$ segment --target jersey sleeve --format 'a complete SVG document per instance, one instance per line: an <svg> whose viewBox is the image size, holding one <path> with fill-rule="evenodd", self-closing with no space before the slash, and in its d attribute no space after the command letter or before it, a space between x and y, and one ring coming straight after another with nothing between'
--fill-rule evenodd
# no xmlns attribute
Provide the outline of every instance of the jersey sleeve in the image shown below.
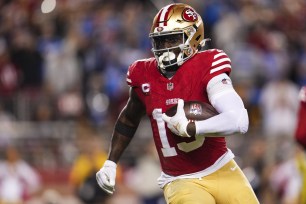
<svg viewBox="0 0 306 204"><path fill-rule="evenodd" d="M207 85L210 80L214 77L223 73L225 73L228 75L230 75L231 71L231 61L229 57L223 50L214 49L210 51L209 56L209 62L208 67L209 67L206 73L205 72L204 83Z"/></svg>
<svg viewBox="0 0 306 204"><path fill-rule="evenodd" d="M135 61L137 62L132 63L129 67L127 72L126 79L127 84L131 87L138 87L140 83L141 74L141 70L140 66L141 66L139 61Z"/></svg>
<svg viewBox="0 0 306 204"><path fill-rule="evenodd" d="M222 50L214 50L212 53L212 60L211 64L210 73L209 74L214 76L218 75L222 73L226 73L229 75L231 71L231 61L228 55Z"/></svg>

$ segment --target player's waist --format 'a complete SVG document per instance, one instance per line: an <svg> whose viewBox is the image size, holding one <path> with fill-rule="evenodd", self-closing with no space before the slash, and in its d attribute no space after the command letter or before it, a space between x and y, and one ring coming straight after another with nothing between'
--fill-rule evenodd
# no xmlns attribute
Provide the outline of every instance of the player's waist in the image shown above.
<svg viewBox="0 0 306 204"><path fill-rule="evenodd" d="M193 173L188 174L184 174L177 176L173 176L166 174L163 172L161 172L161 176L158 179L158 184L162 189L166 184L178 179L198 178L205 176L206 176L216 171L221 168L226 164L232 159L234 158L234 155L230 149L228 149L228 151L219 158L215 163L208 167L203 170Z"/></svg>

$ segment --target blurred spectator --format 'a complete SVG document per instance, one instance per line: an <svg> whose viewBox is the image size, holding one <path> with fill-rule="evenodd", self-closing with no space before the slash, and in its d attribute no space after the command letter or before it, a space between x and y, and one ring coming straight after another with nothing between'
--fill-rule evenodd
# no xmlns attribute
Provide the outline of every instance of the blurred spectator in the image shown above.
<svg viewBox="0 0 306 204"><path fill-rule="evenodd" d="M53 38L53 34L54 26L51 21L50 23L44 23L43 26L43 37L46 39L40 39L40 48L43 54L43 58L45 62L44 71L44 79L47 87L52 90L53 93L58 94L71 89L79 87L80 75L81 71L77 59L77 53L78 37L75 31L71 29L63 39L54 37Z"/></svg>
<svg viewBox="0 0 306 204"><path fill-rule="evenodd" d="M18 150L12 146L8 146L6 150L6 156L5 160L0 163L0 203L4 203L21 204L23 203L40 190L41 185L39 176L37 172L25 161L21 159Z"/></svg>
<svg viewBox="0 0 306 204"><path fill-rule="evenodd" d="M103 149L103 145L98 138L93 136L89 136L89 138L81 138L79 142L80 152L73 164L70 173L70 182L73 186L75 190L76 195L85 203L97 204L105 202L108 197L106 193L102 193L96 181L96 171L98 171L103 164L107 158L107 153ZM119 181L121 178L121 170L118 173Z"/></svg>
<svg viewBox="0 0 306 204"><path fill-rule="evenodd" d="M11 57L12 61L16 66L20 73L21 77L21 86L25 89L32 89L36 90L40 88L43 82L43 60L42 55L36 48L36 39L32 32L32 30L23 28L18 28L12 31L12 38Z"/></svg>
<svg viewBox="0 0 306 204"><path fill-rule="evenodd" d="M19 85L19 75L18 71L16 67L12 62L11 60L8 52L1 52L0 50L0 93L1 97L6 97L10 98L15 94L17 89ZM0 38L0 43L3 43L3 40L2 42Z"/></svg>
<svg viewBox="0 0 306 204"><path fill-rule="evenodd" d="M46 188L42 193L40 196L35 197L32 199L26 202L25 204L82 204L81 200L80 202L76 197L70 195L66 195L63 193L62 193L55 189L50 188Z"/></svg>
<svg viewBox="0 0 306 204"><path fill-rule="evenodd" d="M298 103L296 99L298 98L298 89L297 85L286 79L276 80L270 82L263 88L260 100L262 118L263 132L267 139L268 144L266 157L267 163L273 165L277 158L275 157L280 156L282 160L287 159L284 157L291 158L292 151L284 155L279 152L278 148L284 144L286 145L288 142L292 145L293 140L292 139L294 132L296 124L296 115L298 108Z"/></svg>
<svg viewBox="0 0 306 204"><path fill-rule="evenodd" d="M288 159L277 164L272 170L270 176L270 184L274 193L275 193L275 203L286 204L302 204L299 199L300 199L300 195L302 184L302 178L297 164L298 162L297 158L298 160L299 153L297 148L295 152L295 155L292 156L292 158ZM281 147L278 151L286 152L287 150L282 148L281 150ZM305 162L304 160L304 164L305 166ZM291 148L293 147L288 147Z"/></svg>
<svg viewBox="0 0 306 204"><path fill-rule="evenodd" d="M153 140L146 145L145 154L141 156L138 160L136 165L127 175L127 185L131 187L141 198L142 204L165 204L164 195L163 197L163 192L156 183L157 180L160 175L160 167L157 152Z"/></svg>

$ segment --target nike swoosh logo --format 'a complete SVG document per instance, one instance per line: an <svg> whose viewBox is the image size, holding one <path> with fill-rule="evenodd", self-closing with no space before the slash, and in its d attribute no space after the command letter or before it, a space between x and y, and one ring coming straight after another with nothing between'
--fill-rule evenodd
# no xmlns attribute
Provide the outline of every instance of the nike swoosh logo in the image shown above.
<svg viewBox="0 0 306 204"><path fill-rule="evenodd" d="M237 167L238 166L236 166L229 168L232 170L230 171L235 171Z"/></svg>

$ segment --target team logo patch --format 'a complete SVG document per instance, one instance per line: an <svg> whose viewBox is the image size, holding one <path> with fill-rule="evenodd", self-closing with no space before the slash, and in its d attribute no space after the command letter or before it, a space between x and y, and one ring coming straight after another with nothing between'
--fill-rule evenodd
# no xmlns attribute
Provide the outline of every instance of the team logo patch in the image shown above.
<svg viewBox="0 0 306 204"><path fill-rule="evenodd" d="M148 83L143 84L141 85L142 91L144 94L148 95L150 92L150 84Z"/></svg>
<svg viewBox="0 0 306 204"><path fill-rule="evenodd" d="M172 91L174 88L174 84L172 82L168 82L170 83L167 83L167 90Z"/></svg>
<svg viewBox="0 0 306 204"><path fill-rule="evenodd" d="M184 9L182 13L182 17L185 21L194 22L198 20L198 16L196 12L192 9L191 8L187 8L185 9Z"/></svg>
<svg viewBox="0 0 306 204"><path fill-rule="evenodd" d="M202 106L201 105L197 103L194 103L190 105L190 114L198 115L202 114Z"/></svg>
<svg viewBox="0 0 306 204"><path fill-rule="evenodd" d="M156 28L158 32L164 31L162 30L165 28L162 27L158 27Z"/></svg>
<svg viewBox="0 0 306 204"><path fill-rule="evenodd" d="M222 83L224 84L228 84L227 79L223 78L225 79L222 79Z"/></svg>

